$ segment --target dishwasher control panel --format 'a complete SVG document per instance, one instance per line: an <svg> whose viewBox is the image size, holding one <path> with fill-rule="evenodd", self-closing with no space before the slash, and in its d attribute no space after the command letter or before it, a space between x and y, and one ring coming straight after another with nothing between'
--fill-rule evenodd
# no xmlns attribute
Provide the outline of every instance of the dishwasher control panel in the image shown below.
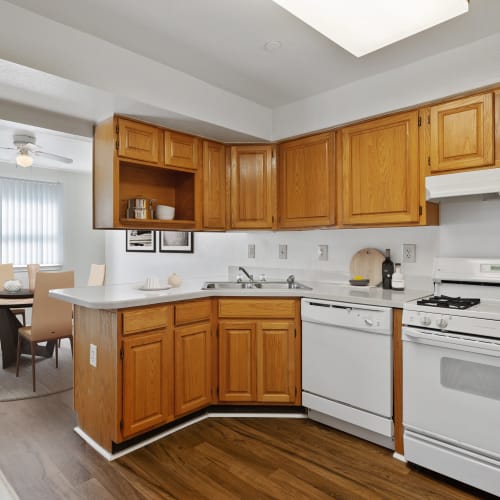
<svg viewBox="0 0 500 500"><path fill-rule="evenodd" d="M392 334L392 309L385 307L357 304L344 302L305 298L301 300L301 313L302 321L343 327L389 335Z"/></svg>

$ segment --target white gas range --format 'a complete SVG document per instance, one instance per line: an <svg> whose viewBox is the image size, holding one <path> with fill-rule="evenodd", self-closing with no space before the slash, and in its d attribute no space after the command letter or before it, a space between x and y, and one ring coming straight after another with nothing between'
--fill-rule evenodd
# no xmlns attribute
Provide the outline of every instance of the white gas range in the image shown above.
<svg viewBox="0 0 500 500"><path fill-rule="evenodd" d="M500 259L473 259L437 258L434 263L433 277L436 295L406 303L403 312L403 414L405 458L409 461L449 476L494 494L500 494Z"/></svg>

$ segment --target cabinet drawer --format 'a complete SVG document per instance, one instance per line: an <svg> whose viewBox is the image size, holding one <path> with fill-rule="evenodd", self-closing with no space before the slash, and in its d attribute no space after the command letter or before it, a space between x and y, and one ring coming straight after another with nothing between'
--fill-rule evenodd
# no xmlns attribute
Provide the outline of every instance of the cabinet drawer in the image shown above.
<svg viewBox="0 0 500 500"><path fill-rule="evenodd" d="M166 304L161 306L127 310L122 312L122 334L124 335L151 330L165 328L167 325L167 308Z"/></svg>
<svg viewBox="0 0 500 500"><path fill-rule="evenodd" d="M295 318L295 299L220 299L218 305L218 316L228 318L243 318L247 317L254 318Z"/></svg>
<svg viewBox="0 0 500 500"><path fill-rule="evenodd" d="M186 302L175 305L175 325L177 326L211 319L211 303L210 299L203 300Z"/></svg>

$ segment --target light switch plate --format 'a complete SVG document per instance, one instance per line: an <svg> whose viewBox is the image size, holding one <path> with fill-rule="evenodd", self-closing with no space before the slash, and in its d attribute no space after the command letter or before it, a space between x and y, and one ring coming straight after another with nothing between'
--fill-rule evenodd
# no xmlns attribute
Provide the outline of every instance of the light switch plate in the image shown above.
<svg viewBox="0 0 500 500"><path fill-rule="evenodd" d="M248 258L250 258L255 259L255 244L248 244Z"/></svg>
<svg viewBox="0 0 500 500"><path fill-rule="evenodd" d="M327 261L328 259L328 245L323 244L319 244L321 245L318 245L318 260L323 261Z"/></svg>
<svg viewBox="0 0 500 500"><path fill-rule="evenodd" d="M285 244L279 244L279 259L287 259L287 245Z"/></svg>

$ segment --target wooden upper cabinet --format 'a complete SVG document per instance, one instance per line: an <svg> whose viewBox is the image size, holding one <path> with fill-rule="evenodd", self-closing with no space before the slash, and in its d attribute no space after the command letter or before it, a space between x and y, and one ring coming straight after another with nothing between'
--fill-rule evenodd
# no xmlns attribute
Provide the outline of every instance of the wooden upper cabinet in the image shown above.
<svg viewBox="0 0 500 500"><path fill-rule="evenodd" d="M149 162L157 163L159 160L159 129L154 126L122 118L118 118L118 155L122 157Z"/></svg>
<svg viewBox="0 0 500 500"><path fill-rule="evenodd" d="M203 141L203 228L211 230L224 230L226 226L226 172L225 145L209 141Z"/></svg>
<svg viewBox="0 0 500 500"><path fill-rule="evenodd" d="M335 201L333 143L333 133L325 133L283 143L280 146L278 173L279 191L279 228L301 228L334 225Z"/></svg>
<svg viewBox="0 0 500 500"><path fill-rule="evenodd" d="M341 158L338 196L342 199L342 208L341 223L347 225L419 224L421 183L424 179L420 177L419 158L418 111L411 111L366 122L341 129L339 136L339 149L341 149Z"/></svg>
<svg viewBox="0 0 500 500"><path fill-rule="evenodd" d="M165 165L167 165L194 170L198 169L199 165L199 139L193 136L173 131L165 130L164 133L164 159Z"/></svg>
<svg viewBox="0 0 500 500"><path fill-rule="evenodd" d="M485 93L448 102L430 107L430 147L429 162L431 173L454 171L478 167L494 165L494 118L493 93Z"/></svg>
<svg viewBox="0 0 500 500"><path fill-rule="evenodd" d="M250 146L232 146L231 151L231 173L230 192L231 204L230 213L231 221L230 226L234 229L271 229L276 227L276 175L273 154L273 145L252 145Z"/></svg>

